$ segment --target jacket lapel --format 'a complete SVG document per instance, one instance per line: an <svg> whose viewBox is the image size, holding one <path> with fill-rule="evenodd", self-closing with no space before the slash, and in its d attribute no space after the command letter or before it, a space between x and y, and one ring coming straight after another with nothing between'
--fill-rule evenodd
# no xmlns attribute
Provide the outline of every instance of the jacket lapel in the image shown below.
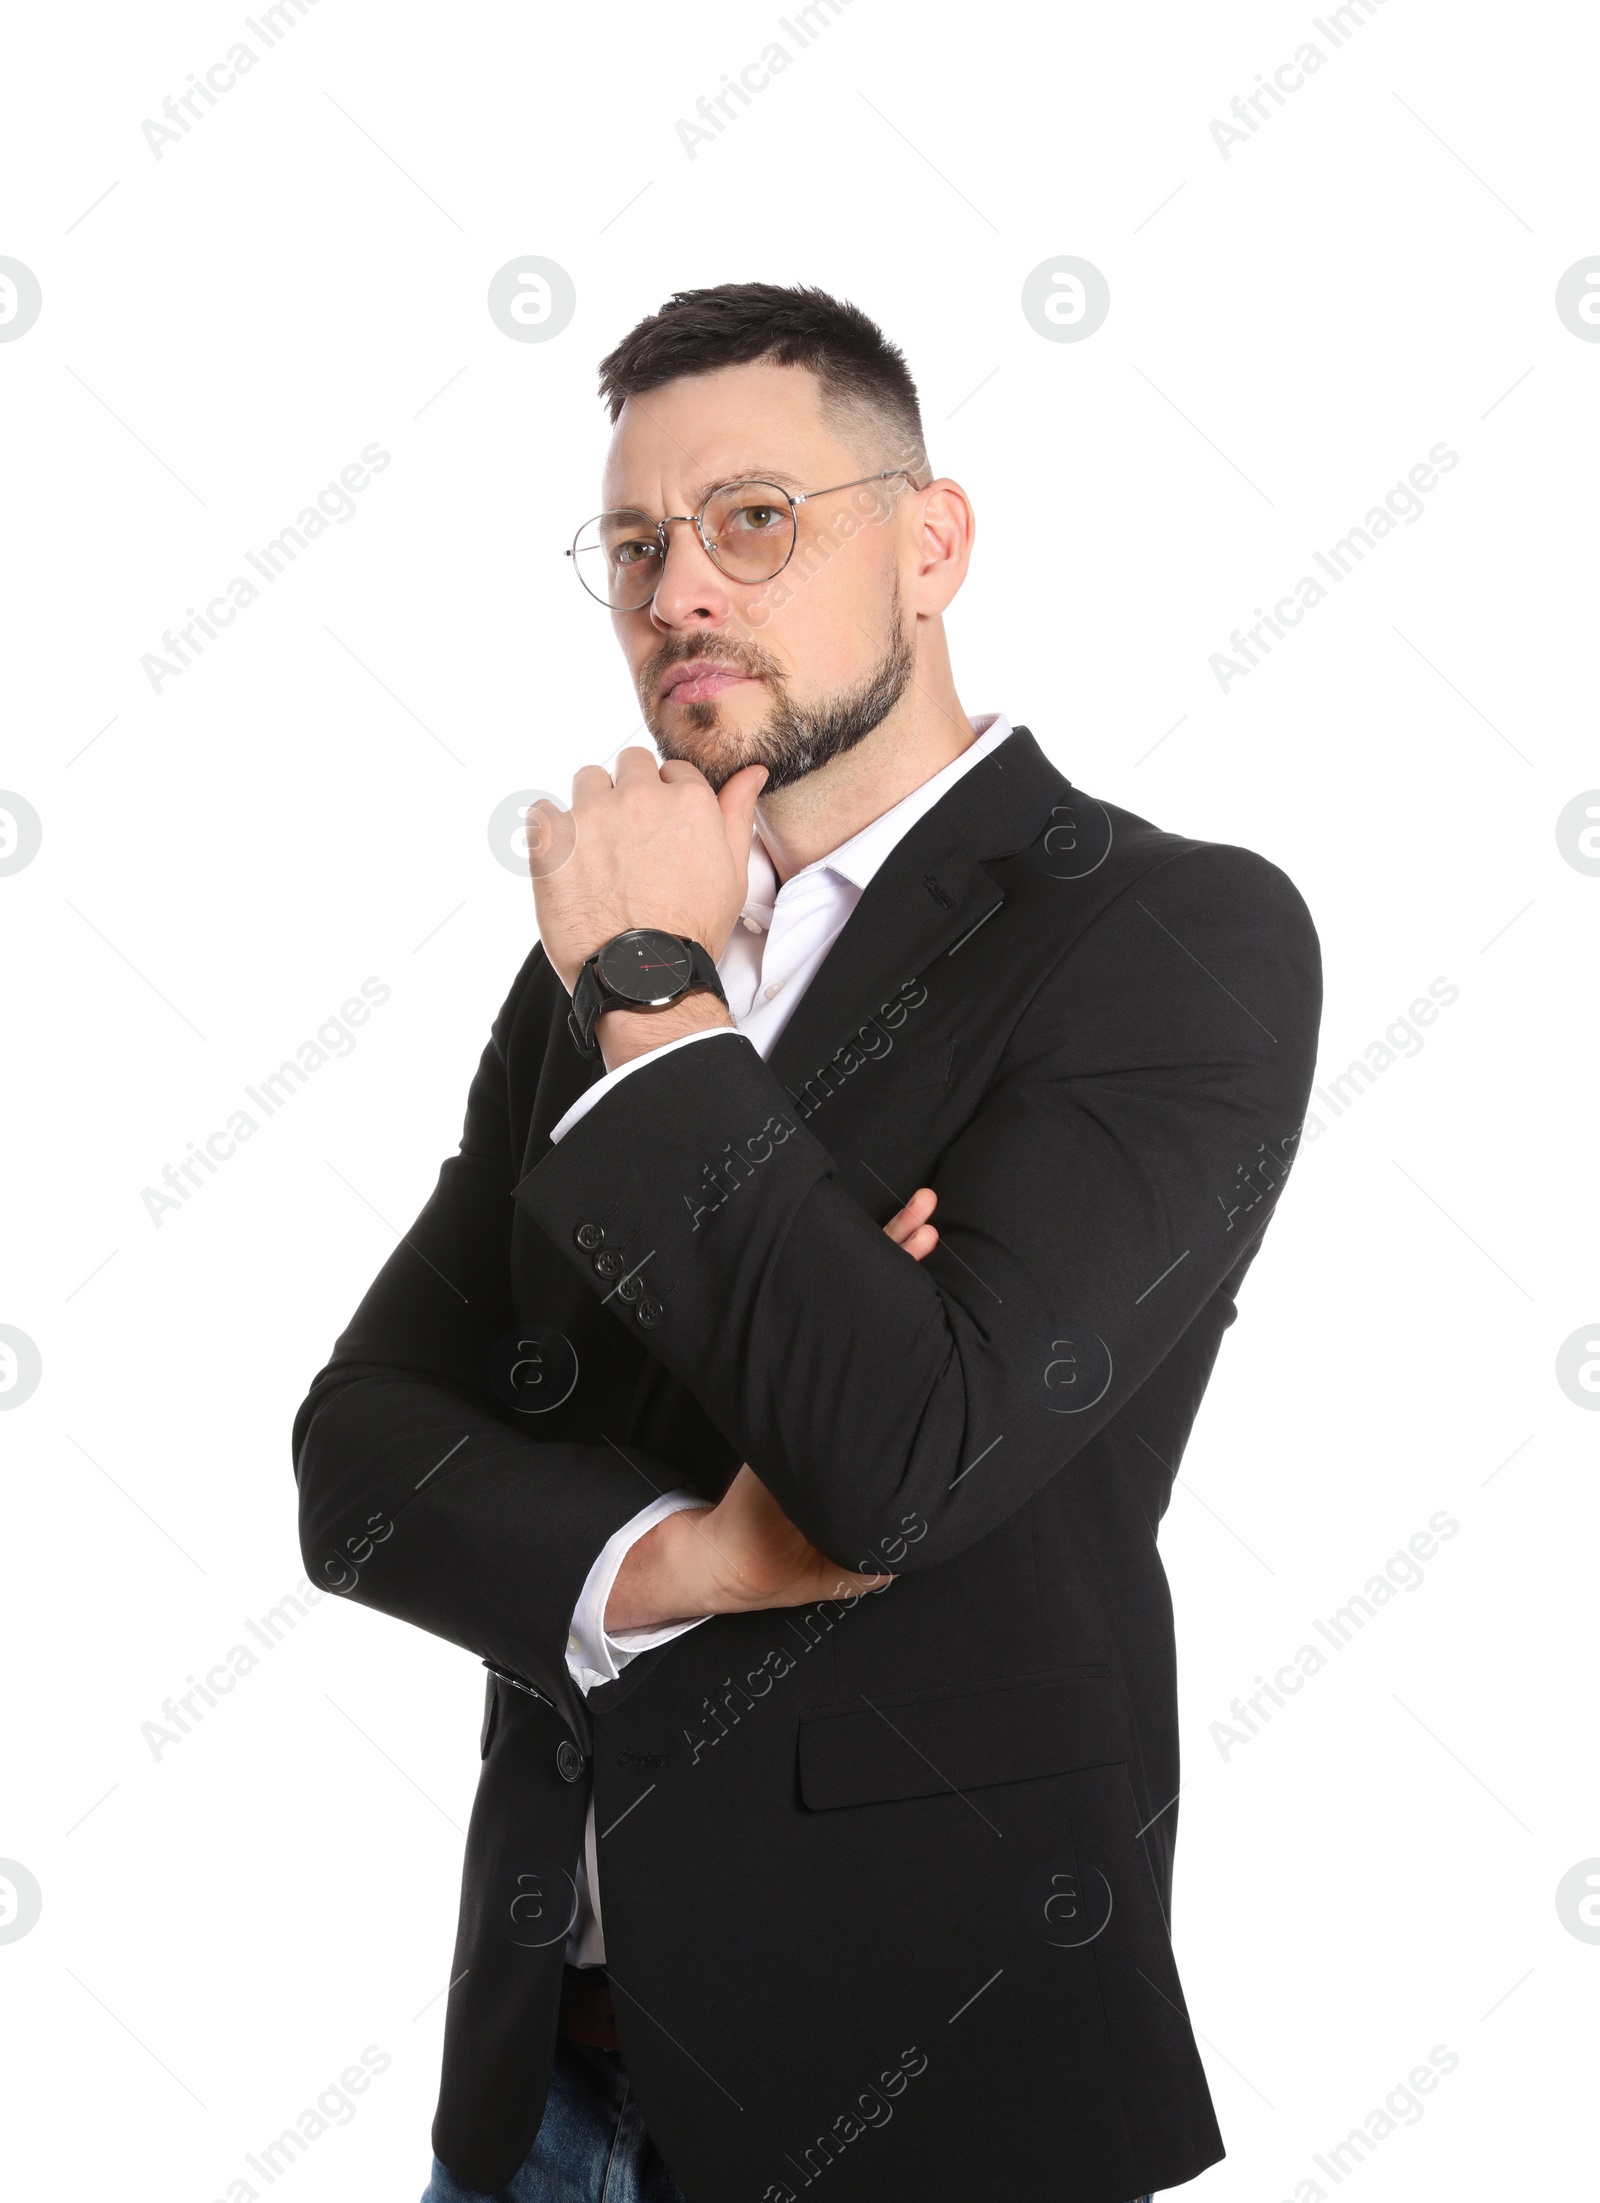
<svg viewBox="0 0 1600 2203"><path fill-rule="evenodd" d="M995 914L1005 897L983 862L1027 847L1045 830L1052 807L1069 785L1043 755L1027 728L1018 726L998 750L968 773L907 833L875 874L771 1052L770 1068L791 1091L802 1083L906 983Z"/></svg>

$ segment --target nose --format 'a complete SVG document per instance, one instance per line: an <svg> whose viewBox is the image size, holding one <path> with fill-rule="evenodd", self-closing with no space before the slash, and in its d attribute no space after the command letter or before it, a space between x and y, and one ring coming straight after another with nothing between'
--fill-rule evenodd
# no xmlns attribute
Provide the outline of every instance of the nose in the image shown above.
<svg viewBox="0 0 1600 2203"><path fill-rule="evenodd" d="M694 625L715 626L726 623L733 608L728 582L706 552L692 518L671 515L666 523L668 546L661 577L650 606L652 624L663 632Z"/></svg>

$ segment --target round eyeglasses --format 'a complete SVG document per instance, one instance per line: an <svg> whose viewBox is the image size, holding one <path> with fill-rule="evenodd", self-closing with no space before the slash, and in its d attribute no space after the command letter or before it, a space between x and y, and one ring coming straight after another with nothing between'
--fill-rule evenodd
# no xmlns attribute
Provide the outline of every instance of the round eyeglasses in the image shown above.
<svg viewBox="0 0 1600 2203"><path fill-rule="evenodd" d="M614 612L642 609L653 601L664 571L670 524L692 521L707 556L728 579L744 584L761 584L776 577L792 558L798 538L797 508L803 504L856 487L902 479L917 486L913 470L891 469L813 492L792 494L776 483L759 478L743 479L712 488L695 515L670 515L656 521L636 508L604 512L583 524L567 553L587 594Z"/></svg>

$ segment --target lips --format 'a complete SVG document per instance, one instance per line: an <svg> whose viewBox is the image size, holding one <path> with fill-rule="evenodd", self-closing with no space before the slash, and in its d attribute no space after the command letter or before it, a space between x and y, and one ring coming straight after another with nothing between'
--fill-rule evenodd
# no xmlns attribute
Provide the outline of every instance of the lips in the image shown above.
<svg viewBox="0 0 1600 2203"><path fill-rule="evenodd" d="M662 680L660 694L662 703L688 704L708 700L750 677L724 662L700 659L680 663L668 669Z"/></svg>

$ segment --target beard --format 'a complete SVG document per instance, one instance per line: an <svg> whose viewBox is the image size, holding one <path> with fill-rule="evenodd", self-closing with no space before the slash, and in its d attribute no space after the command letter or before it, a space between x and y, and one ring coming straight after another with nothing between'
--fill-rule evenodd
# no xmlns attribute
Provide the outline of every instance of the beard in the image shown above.
<svg viewBox="0 0 1600 2203"><path fill-rule="evenodd" d="M675 638L651 659L640 678L640 693L644 719L663 759L680 759L695 765L718 791L737 770L759 763L768 769L763 797L792 784L854 748L885 719L909 686L914 670L914 652L904 626L897 576L890 607L891 638L877 663L857 686L807 704L793 698L777 661L757 644L716 636ZM668 666L692 658L724 663L767 684L773 701L764 719L755 727L740 732L725 724L714 699L679 707L680 727L671 735L664 731L658 699L660 681Z"/></svg>

